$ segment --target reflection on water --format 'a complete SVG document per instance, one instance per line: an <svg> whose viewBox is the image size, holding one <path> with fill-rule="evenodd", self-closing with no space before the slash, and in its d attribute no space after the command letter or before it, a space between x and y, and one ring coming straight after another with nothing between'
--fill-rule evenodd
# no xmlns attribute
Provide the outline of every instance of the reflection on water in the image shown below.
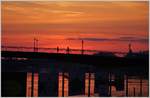
<svg viewBox="0 0 150 98"><path fill-rule="evenodd" d="M144 97L148 96L148 80L144 78L138 77L140 76L128 76L128 79L125 75L118 79L118 77L114 75L110 76L109 74L108 76L109 82L112 82L107 84L109 85L104 85L109 87L105 87L109 89L107 93L109 93L106 95L115 96L113 97L119 96L117 97L126 96L146 96ZM98 92L96 91L96 87L98 87L95 83L96 74L94 73L85 73L85 94L81 95L76 95L79 96L100 96L102 95L104 90L100 90L100 92ZM65 96L69 96L69 86L72 84L70 83L69 85L69 73L65 73L59 72L58 77L58 96L60 97ZM31 95L32 97L32 73L27 73L27 83L26 96L30 97ZM39 85L38 79L39 81L38 73L34 73L33 92L33 96L37 96L39 95L38 88L38 83ZM118 83L121 82L123 83ZM100 84L103 85L105 84ZM100 78L99 76L98 78ZM53 85L52 83L51 85ZM78 86L77 84L76 86Z"/></svg>
<svg viewBox="0 0 150 98"><path fill-rule="evenodd" d="M128 84L127 84L125 79L124 81L125 88L124 90L120 91L117 91L115 86L112 86L111 92L112 90L112 96L120 96L118 97L125 96L146 96L144 97L148 96L148 80L144 79L143 78L141 83L141 79L140 79L137 77L133 78L135 79L128 77ZM128 95L125 94L128 92ZM125 90L127 89L128 87L128 90Z"/></svg>
<svg viewBox="0 0 150 98"><path fill-rule="evenodd" d="M128 92L128 96L148 96L148 81L146 80L142 80L142 84L139 79L129 79L128 82L128 90L129 88ZM135 93L134 94L134 92L135 92Z"/></svg>

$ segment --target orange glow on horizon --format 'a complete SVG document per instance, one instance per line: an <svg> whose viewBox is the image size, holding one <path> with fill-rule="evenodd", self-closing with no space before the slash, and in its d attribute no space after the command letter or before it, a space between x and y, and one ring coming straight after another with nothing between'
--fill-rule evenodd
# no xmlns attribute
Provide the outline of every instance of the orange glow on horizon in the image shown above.
<svg viewBox="0 0 150 98"><path fill-rule="evenodd" d="M148 50L148 31L149 33L148 26L148 1L139 2L135 1L131 2L131 1L126 2L112 1L107 2L99 1L84 2L80 1L68 2L56 2L48 1L44 2L36 1L2 1L2 45L9 45L14 46L12 45L23 46L29 46L29 47L33 46L33 39L34 37L38 38L39 42L39 47L44 47L55 48L58 46L65 49L68 45L70 48L81 49L81 39L85 39L84 42L85 42L84 47L86 49L114 51L128 51L128 43L132 43L134 51Z"/></svg>

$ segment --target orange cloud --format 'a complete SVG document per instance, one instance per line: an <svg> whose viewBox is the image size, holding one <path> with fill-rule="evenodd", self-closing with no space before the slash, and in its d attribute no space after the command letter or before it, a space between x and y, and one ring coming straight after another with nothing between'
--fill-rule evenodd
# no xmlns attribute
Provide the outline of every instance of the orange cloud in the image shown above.
<svg viewBox="0 0 150 98"><path fill-rule="evenodd" d="M47 40L49 39L53 40L58 41L57 39L64 40L68 38L79 38L77 37L86 38L108 38L131 37L137 37L148 38L148 22L149 18L148 1L139 2L133 1L124 1L120 2L114 1L105 2L101 1L84 1L86 2L80 1L65 2L47 1L43 2L39 1L2 1L2 39L3 37L2 43L9 44L12 42L12 39L16 39L16 35L20 35L20 42L26 42L23 40L28 39L32 44L31 39L35 36L33 36L35 32L38 33L39 39L43 40ZM98 44L93 43L89 45L95 45L95 48L98 47ZM79 47L75 42L72 47ZM45 41L47 45L52 42ZM18 43L17 41L13 41L14 43ZM52 41L56 44L57 42ZM6 39L7 36L7 41Z"/></svg>

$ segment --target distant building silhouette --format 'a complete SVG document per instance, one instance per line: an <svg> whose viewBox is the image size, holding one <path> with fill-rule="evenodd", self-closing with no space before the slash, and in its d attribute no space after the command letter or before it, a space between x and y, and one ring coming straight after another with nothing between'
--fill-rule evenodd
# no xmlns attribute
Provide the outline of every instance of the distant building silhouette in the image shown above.
<svg viewBox="0 0 150 98"><path fill-rule="evenodd" d="M133 57L135 55L132 50L131 47L131 43L129 43L128 48L128 52L126 56L124 57Z"/></svg>
<svg viewBox="0 0 150 98"><path fill-rule="evenodd" d="M141 57L139 58L143 57L142 58L148 57L149 53L148 51L142 51L144 52L141 51L137 53L134 53L131 48L131 44L129 44L129 50L126 56L124 57Z"/></svg>

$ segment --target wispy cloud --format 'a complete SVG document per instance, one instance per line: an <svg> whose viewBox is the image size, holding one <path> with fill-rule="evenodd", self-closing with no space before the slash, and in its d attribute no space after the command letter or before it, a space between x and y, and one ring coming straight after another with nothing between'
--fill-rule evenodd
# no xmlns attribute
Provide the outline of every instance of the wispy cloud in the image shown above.
<svg viewBox="0 0 150 98"><path fill-rule="evenodd" d="M107 41L121 41L134 42L140 42L142 43L145 42L143 43L147 42L148 44L148 38L144 38L132 37L121 37L117 38L112 38L114 39L108 38L67 38L67 40L79 40L92 41L100 41L98 42Z"/></svg>
<svg viewBox="0 0 150 98"><path fill-rule="evenodd" d="M86 2L78 1L79 2L74 1L70 2L64 1L59 2L53 1L26 1L22 2L18 1L2 1L2 36L6 36L11 39L11 35L17 41L18 37L14 37L20 35L19 38L27 37L32 36L36 31L40 35L39 39L48 39L47 36L54 39L58 39L79 40L84 40L93 41L92 44L98 42L106 41L129 42L129 41L134 42L138 42L142 45L137 46L140 48L147 48L148 36L148 31L149 10L148 1L140 2L129 2L125 1L121 2L115 1L111 2L95 1L84 1ZM2 41L8 41L5 43L11 43L11 41L4 40ZM95 48L99 47L99 43ZM18 42L16 41L16 44L20 42L21 44L21 41ZM75 40L71 42L76 42ZM53 42L49 42L48 44Z"/></svg>

